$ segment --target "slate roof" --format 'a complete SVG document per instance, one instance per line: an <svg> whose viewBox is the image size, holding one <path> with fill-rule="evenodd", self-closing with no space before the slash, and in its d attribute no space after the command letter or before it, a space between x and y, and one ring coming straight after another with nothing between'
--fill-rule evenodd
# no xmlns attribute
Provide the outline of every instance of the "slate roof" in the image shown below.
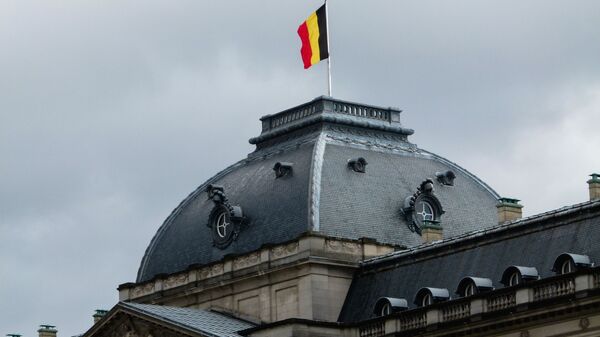
<svg viewBox="0 0 600 337"><path fill-rule="evenodd" d="M446 186L434 181L435 192L446 212L442 219L445 236L452 236L496 225L497 194L478 178L456 164L430 152L420 149L406 138L414 132L400 124L400 111L392 108L384 108L321 97L302 105L261 119L263 128L261 135L250 140L258 148L246 158L219 173L197 188L176 208L159 229L148 247L140 265L137 281L143 282L163 273L172 273L186 269L190 264L205 264L221 260L226 254L241 254L256 250L266 244L276 244L292 240L307 232L318 232L325 235L349 239L372 238L384 243L410 247L420 244L421 237L410 230L400 211L406 198L414 193L421 182L428 178L435 180L435 173L451 170L456 174L455 186ZM206 187L210 184L222 185L227 197L232 204L241 206L248 221L236 241L224 249L214 247L208 221L208 217L215 204L207 198ZM293 175L277 179L272 169L276 162L293 162ZM357 173L348 168L348 159L363 157L368 161L366 173Z"/></svg>
<svg viewBox="0 0 600 337"><path fill-rule="evenodd" d="M216 312L197 309L144 304L128 302L120 302L118 306L149 316L204 335L218 337L236 337L241 336L236 332L253 327L256 325Z"/></svg>
<svg viewBox="0 0 600 337"><path fill-rule="evenodd" d="M452 295L464 276L491 278L496 289L502 287L500 280L505 269L513 265L537 268L542 278L554 275L553 266L555 259L561 254L567 252L589 256L592 262L600 263L600 200L587 202L563 208L485 230L478 231L450 239L375 258L364 262L354 278L339 318L339 322L355 322L374 317L372 310L378 298L383 297L406 298L411 302L418 290L423 287L447 288Z"/></svg>

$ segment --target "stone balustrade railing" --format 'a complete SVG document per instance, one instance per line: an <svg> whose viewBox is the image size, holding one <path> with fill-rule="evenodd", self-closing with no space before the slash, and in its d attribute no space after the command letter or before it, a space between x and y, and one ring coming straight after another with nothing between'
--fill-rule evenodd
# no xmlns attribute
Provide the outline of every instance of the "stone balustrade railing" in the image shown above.
<svg viewBox="0 0 600 337"><path fill-rule="evenodd" d="M383 122L396 123L400 123L400 110L393 108L386 108L348 102L330 98L322 97L306 104L272 115L268 115L261 118L262 122L262 132L264 133L293 123L310 117L317 114L326 113L353 116L362 119L378 120Z"/></svg>
<svg viewBox="0 0 600 337"><path fill-rule="evenodd" d="M421 328L426 326L427 320L426 311L419 311L409 314L403 315L399 318L397 322L399 331L403 331Z"/></svg>
<svg viewBox="0 0 600 337"><path fill-rule="evenodd" d="M442 313L442 322L445 322L464 318L470 316L471 312L471 301L457 301L459 302L452 305L444 306L441 311Z"/></svg>
<svg viewBox="0 0 600 337"><path fill-rule="evenodd" d="M384 322L375 322L359 328L359 337L377 337L384 336L385 329Z"/></svg>
<svg viewBox="0 0 600 337"><path fill-rule="evenodd" d="M492 296L486 299L486 312L490 312L495 311L507 309L516 306L516 291L511 291L513 292L503 293Z"/></svg>
<svg viewBox="0 0 600 337"><path fill-rule="evenodd" d="M502 310L516 310L516 306L567 296L575 296L575 293L595 289L600 289L600 271L595 268L588 273L581 273L553 277L511 288L504 288L470 297L440 303L427 307L414 309L396 314L361 327L356 333L359 337L374 336L390 336L406 331L434 326L440 323L446 323L459 320L467 320L471 317ZM385 327L384 332L377 327ZM382 325L377 325L378 321Z"/></svg>
<svg viewBox="0 0 600 337"><path fill-rule="evenodd" d="M567 278L565 279L560 279L542 283L542 284L533 287L533 301L538 301L552 298L565 295L571 294L575 292L575 284L573 278Z"/></svg>

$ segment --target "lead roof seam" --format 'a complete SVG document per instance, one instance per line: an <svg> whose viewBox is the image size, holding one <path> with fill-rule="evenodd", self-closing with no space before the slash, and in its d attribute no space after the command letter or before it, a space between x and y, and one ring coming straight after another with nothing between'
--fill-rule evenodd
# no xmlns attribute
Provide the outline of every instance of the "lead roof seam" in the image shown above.
<svg viewBox="0 0 600 337"><path fill-rule="evenodd" d="M311 188L309 204L309 208L310 212L309 217L309 225L312 231L320 231L320 211L319 209L320 201L321 183L322 171L326 142L325 140L327 136L326 132L322 130L316 141L313 151L313 160L311 166L311 173L310 180Z"/></svg>

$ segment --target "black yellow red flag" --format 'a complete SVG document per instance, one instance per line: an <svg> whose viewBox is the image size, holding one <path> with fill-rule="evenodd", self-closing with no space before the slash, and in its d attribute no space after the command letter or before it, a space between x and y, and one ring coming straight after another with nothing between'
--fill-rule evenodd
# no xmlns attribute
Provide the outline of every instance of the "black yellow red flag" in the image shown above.
<svg viewBox="0 0 600 337"><path fill-rule="evenodd" d="M306 69L322 60L327 59L329 56L327 36L326 7L327 6L323 5L309 16L299 27L297 31L302 43L301 50L301 54L305 69Z"/></svg>

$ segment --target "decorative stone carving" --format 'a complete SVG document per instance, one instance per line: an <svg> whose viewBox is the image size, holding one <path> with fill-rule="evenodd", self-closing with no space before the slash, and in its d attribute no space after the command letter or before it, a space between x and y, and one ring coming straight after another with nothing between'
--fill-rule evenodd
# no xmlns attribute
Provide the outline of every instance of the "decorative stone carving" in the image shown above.
<svg viewBox="0 0 600 337"><path fill-rule="evenodd" d="M273 259L275 259L282 258L296 253L298 250L299 245L297 241L284 245L279 245L272 248L271 247L270 254Z"/></svg>
<svg viewBox="0 0 600 337"><path fill-rule="evenodd" d="M210 184L206 190L209 199L213 201L215 205L209 216L207 227L211 228L211 232L213 237L213 246L223 249L230 245L239 235L242 225L246 223L241 206L234 206L230 204L222 186Z"/></svg>
<svg viewBox="0 0 600 337"><path fill-rule="evenodd" d="M204 279L223 274L224 272L224 265L221 263L219 263L214 265L205 267L200 270L198 275L200 279Z"/></svg>
<svg viewBox="0 0 600 337"><path fill-rule="evenodd" d="M184 273L182 274L174 275L168 278L164 281L163 286L166 289L172 288L178 286L186 284L188 280L188 273Z"/></svg>
<svg viewBox="0 0 600 337"><path fill-rule="evenodd" d="M412 196L406 197L403 208L400 211L405 218L411 231L421 234L422 230L424 226L438 226L444 211L440 202L434 194L433 182L431 179L427 179L420 184L420 185Z"/></svg>
<svg viewBox="0 0 600 337"><path fill-rule="evenodd" d="M348 253L357 254L361 252L361 244L353 242L337 240L333 239L326 239L325 244L326 250L336 252L343 252Z"/></svg>
<svg viewBox="0 0 600 337"><path fill-rule="evenodd" d="M247 267L258 264L260 261L260 252L253 252L255 253L248 254L234 259L233 264L233 268L237 270L237 269L241 269Z"/></svg>
<svg viewBox="0 0 600 337"><path fill-rule="evenodd" d="M138 286L137 285L134 289L133 287L132 293L133 297L138 297L152 293L153 293L154 289L154 283L152 282L144 285Z"/></svg>
<svg viewBox="0 0 600 337"><path fill-rule="evenodd" d="M590 322L588 318L586 317L582 318L581 318L579 322L579 326L584 330L588 328L590 326Z"/></svg>
<svg viewBox="0 0 600 337"><path fill-rule="evenodd" d="M224 273L224 265L221 263L220 263L212 266L210 274L212 276L220 275Z"/></svg>

